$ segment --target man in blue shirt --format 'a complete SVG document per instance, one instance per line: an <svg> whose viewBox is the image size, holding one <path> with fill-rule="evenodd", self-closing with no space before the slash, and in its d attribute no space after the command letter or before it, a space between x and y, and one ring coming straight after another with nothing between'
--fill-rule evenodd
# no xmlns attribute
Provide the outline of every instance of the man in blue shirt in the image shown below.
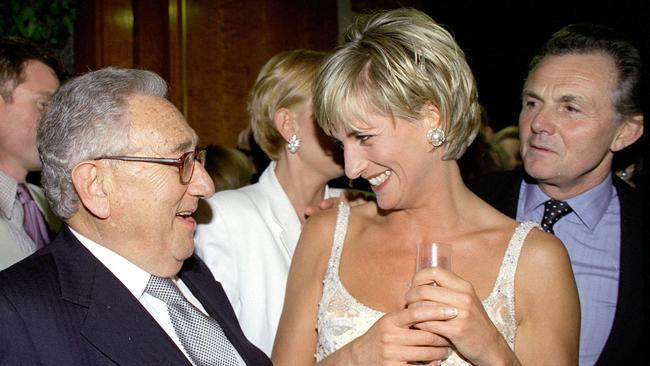
<svg viewBox="0 0 650 366"><path fill-rule="evenodd" d="M644 292L647 275L644 268L645 254L640 194L611 173L614 154L636 142L643 133L643 114L641 104L641 61L638 50L608 29L593 25L570 25L555 33L531 63L522 94L522 107L519 120L521 152L525 170L495 174L485 177L472 185L476 193L503 212L521 221L530 220L541 222L544 230L554 233L564 242L570 257L581 301L580 365L608 364L635 364L645 351L642 343L647 336L645 319L647 307Z"/></svg>

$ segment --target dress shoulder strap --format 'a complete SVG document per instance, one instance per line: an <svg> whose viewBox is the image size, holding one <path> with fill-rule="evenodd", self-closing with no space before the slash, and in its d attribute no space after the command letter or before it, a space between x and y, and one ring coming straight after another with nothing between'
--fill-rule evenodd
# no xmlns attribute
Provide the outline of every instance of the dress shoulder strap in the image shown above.
<svg viewBox="0 0 650 366"><path fill-rule="evenodd" d="M330 257L328 264L328 270L327 268L328 275L338 274L340 259L347 231L349 214L350 208L348 204L342 201L338 206L338 212Z"/></svg>
<svg viewBox="0 0 650 366"><path fill-rule="evenodd" d="M531 221L520 223L515 230L510 240L503 259L497 281L497 286L506 283L514 283L514 278L522 247L526 237L531 229L540 226L536 223Z"/></svg>

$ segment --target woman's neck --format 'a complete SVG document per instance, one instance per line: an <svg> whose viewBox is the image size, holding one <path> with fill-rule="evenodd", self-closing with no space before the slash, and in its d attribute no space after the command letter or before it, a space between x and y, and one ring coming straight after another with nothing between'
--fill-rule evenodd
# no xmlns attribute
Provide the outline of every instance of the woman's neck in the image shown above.
<svg viewBox="0 0 650 366"><path fill-rule="evenodd" d="M275 174L282 188L287 195L302 224L305 220L305 209L309 206L316 205L321 202L324 198L327 179L313 170L308 168L299 159L287 159L280 158L276 162Z"/></svg>

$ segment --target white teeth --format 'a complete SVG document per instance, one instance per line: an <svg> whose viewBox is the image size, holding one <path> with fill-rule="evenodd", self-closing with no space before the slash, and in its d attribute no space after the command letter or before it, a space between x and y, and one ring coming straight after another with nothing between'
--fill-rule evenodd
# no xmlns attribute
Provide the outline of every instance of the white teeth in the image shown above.
<svg viewBox="0 0 650 366"><path fill-rule="evenodd" d="M381 174L375 177L368 179L369 183L373 186L375 186L379 185L388 179L392 172L389 169Z"/></svg>

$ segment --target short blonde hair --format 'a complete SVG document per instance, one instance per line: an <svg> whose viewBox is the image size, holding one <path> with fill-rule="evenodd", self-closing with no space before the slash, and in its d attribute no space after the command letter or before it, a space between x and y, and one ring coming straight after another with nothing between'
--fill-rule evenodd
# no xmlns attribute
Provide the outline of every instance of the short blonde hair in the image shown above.
<svg viewBox="0 0 650 366"><path fill-rule="evenodd" d="M251 130L257 143L271 160L277 160L280 152L286 144L285 140L275 127L274 116L277 110L281 108L286 108L290 109L312 99L312 89L315 75L321 63L325 57L327 53L316 51L300 49L278 53L274 56L263 66L249 95L247 109L250 119Z"/></svg>
<svg viewBox="0 0 650 366"><path fill-rule="evenodd" d="M444 159L459 159L475 138L480 126L480 108L476 84L463 52L449 33L424 13L414 9L399 9L362 16L347 29L345 41L326 59L317 75L314 93L314 109L318 122L325 132L331 135L338 127L347 131L354 130L354 120L363 120L361 113L369 110L385 116L401 118L412 121L421 120L425 103L431 103L439 109L442 123L447 136Z"/></svg>

